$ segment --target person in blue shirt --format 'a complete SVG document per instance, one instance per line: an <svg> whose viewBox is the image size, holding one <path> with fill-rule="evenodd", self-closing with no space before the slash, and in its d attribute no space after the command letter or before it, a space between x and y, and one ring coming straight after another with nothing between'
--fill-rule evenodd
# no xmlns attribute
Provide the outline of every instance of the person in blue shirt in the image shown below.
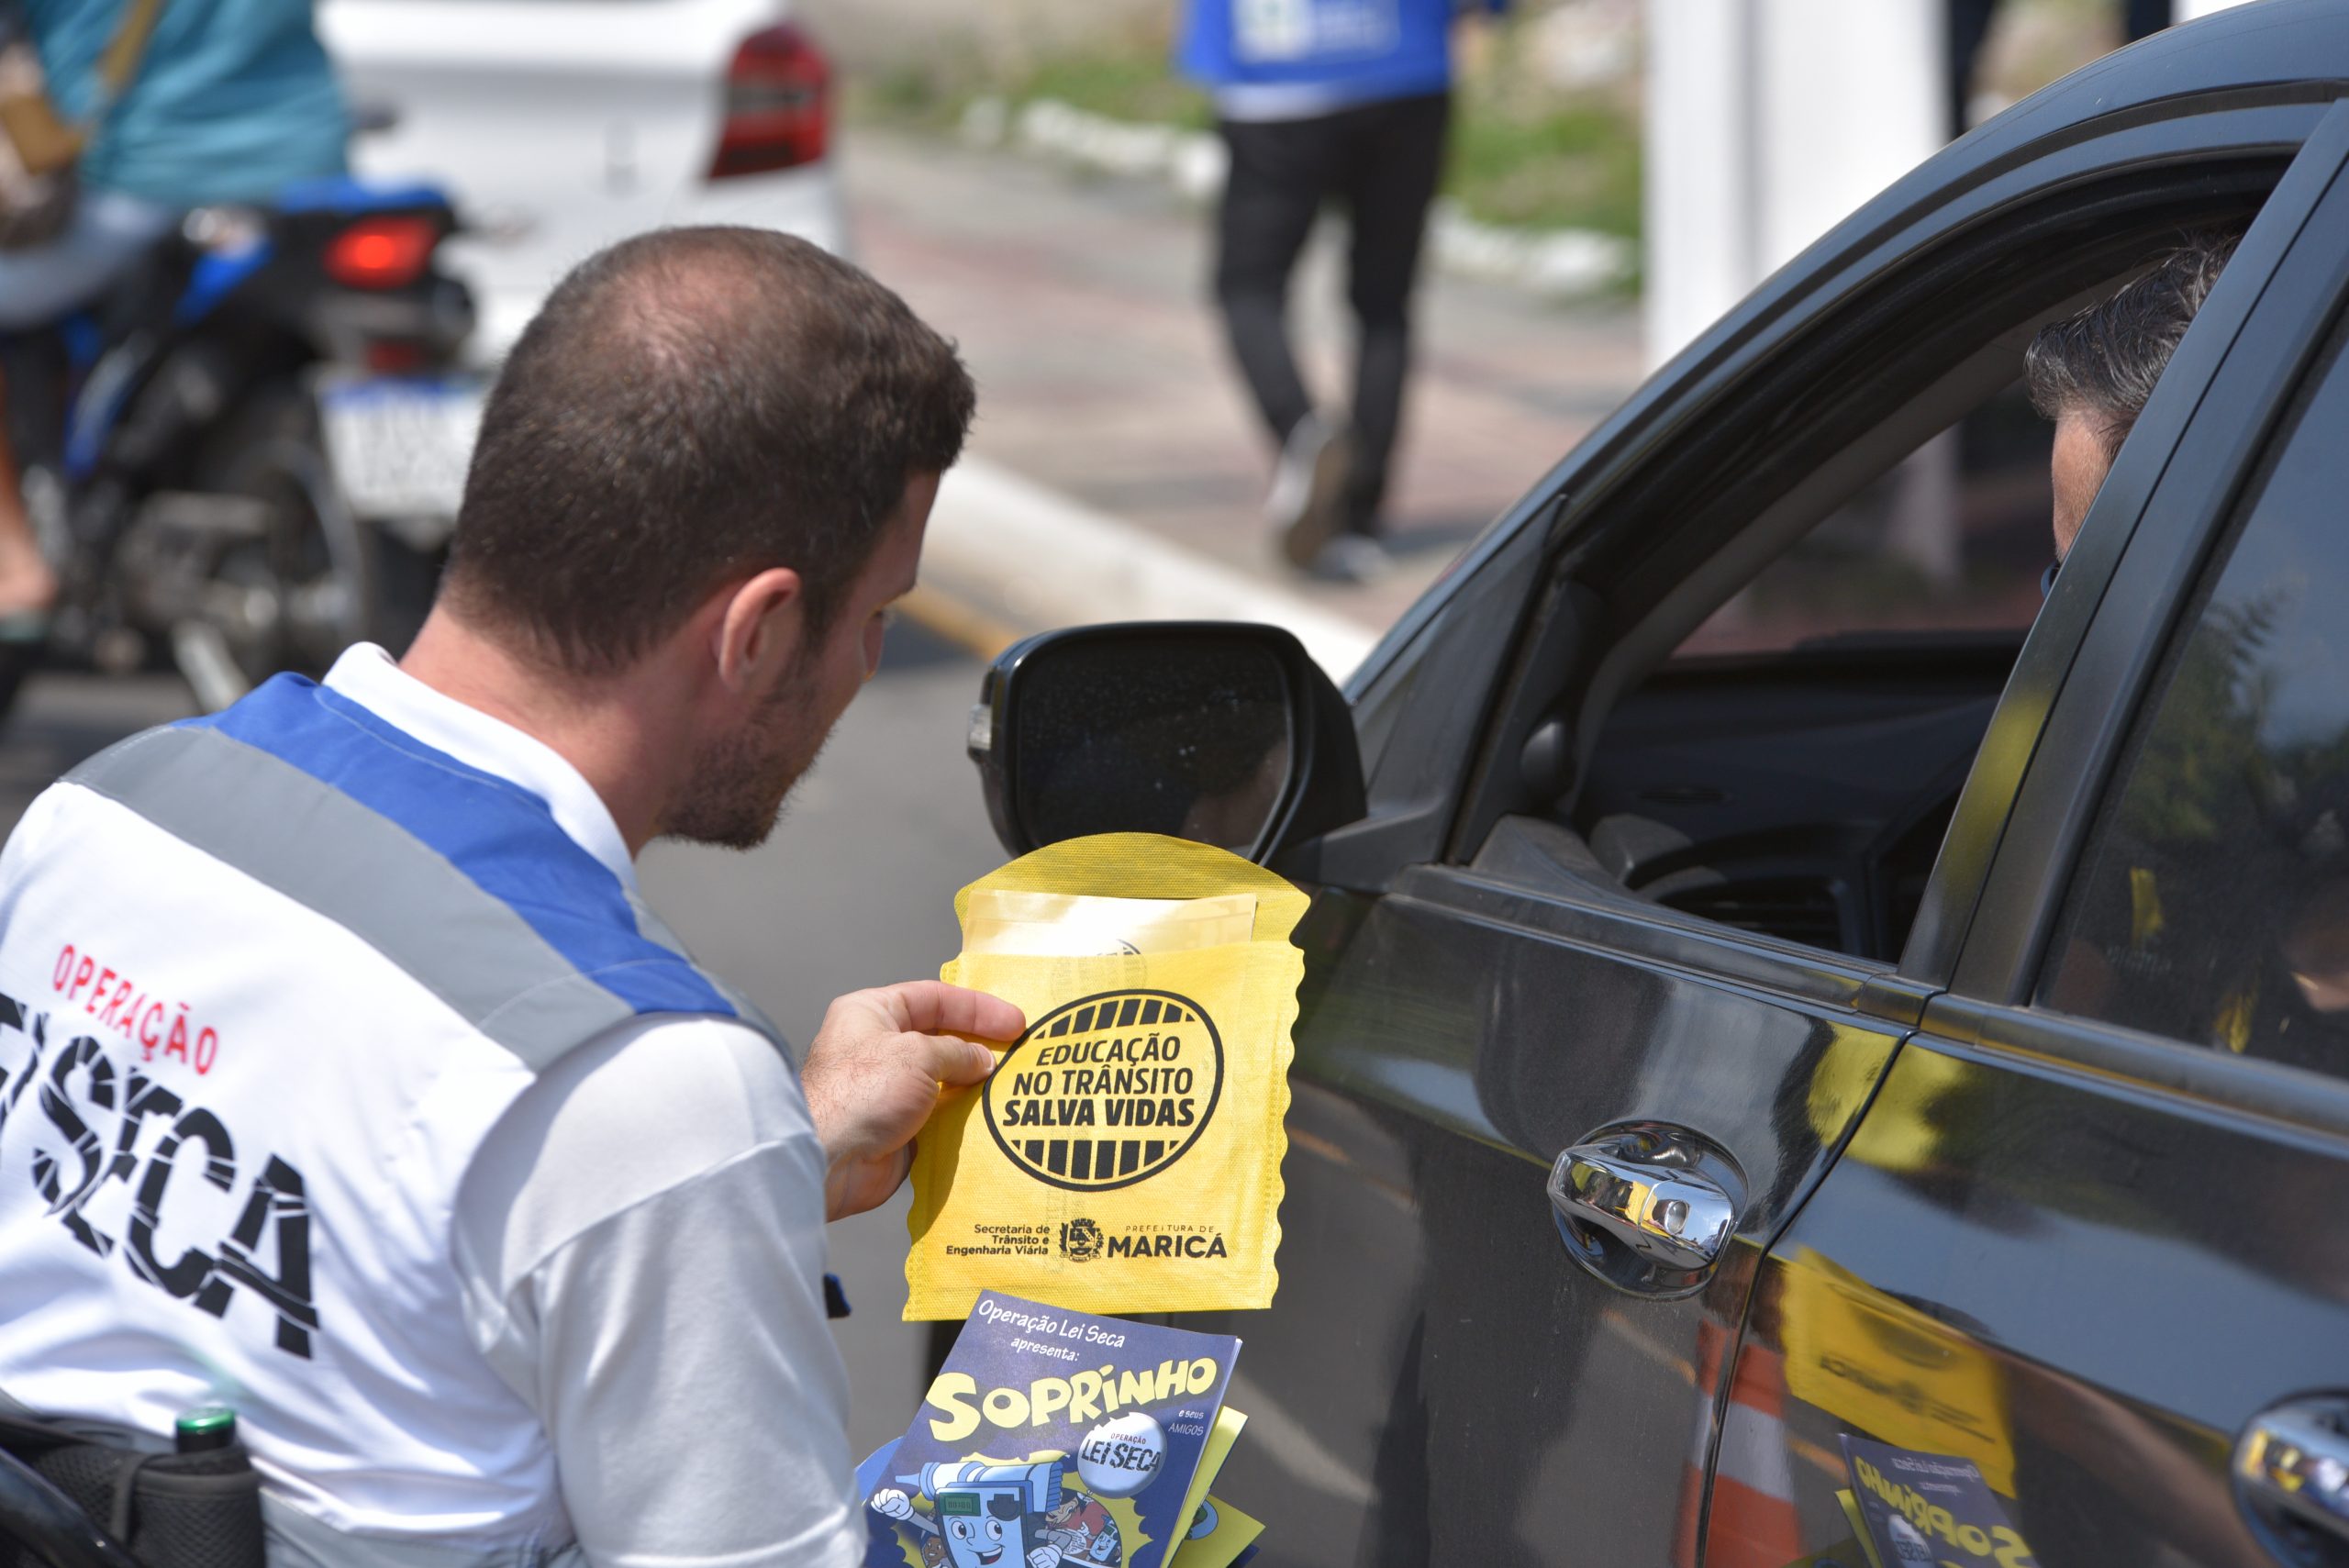
<svg viewBox="0 0 2349 1568"><path fill-rule="evenodd" d="M1387 562L1377 528L1400 418L1409 353L1409 308L1430 206L1442 169L1450 107L1453 23L1463 10L1504 11L1508 0L1188 0L1176 57L1180 70L1211 92L1230 167L1218 217L1215 291L1234 356L1279 454L1266 507L1287 561L1312 574L1355 582L1375 575ZM1350 235L1350 301L1359 329L1350 414L1342 418L1317 411L1286 340L1286 297L1290 274L1320 208L1331 202L1346 210Z"/></svg>
<svg viewBox="0 0 2349 1568"><path fill-rule="evenodd" d="M121 29L127 0L15 0L40 57L50 99L66 123L88 127L89 141L77 168L82 192L68 228L47 245L0 253L0 333L39 329L101 295L190 208L209 204L266 201L291 181L345 172L348 121L341 92L313 26L313 0L164 0L135 73L112 103L106 102L98 60ZM36 623L54 599L57 585L27 519L5 420L0 418L0 625Z"/></svg>

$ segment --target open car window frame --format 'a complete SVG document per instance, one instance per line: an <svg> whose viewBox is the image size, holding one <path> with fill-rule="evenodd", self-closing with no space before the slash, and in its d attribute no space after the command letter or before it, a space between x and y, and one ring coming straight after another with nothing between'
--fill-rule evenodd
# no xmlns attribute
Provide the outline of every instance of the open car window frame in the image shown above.
<svg viewBox="0 0 2349 1568"><path fill-rule="evenodd" d="M1742 486L1742 518L1725 509L1723 484L1669 529L1652 528L1609 563L1607 543L1662 512L1675 468L1703 471L1704 450L1675 450L1665 431L1621 463L1576 463L1555 492L1551 554L1464 795L1444 859L1468 862L1502 818L1524 810L1516 762L1541 715L1566 704L1570 672L1579 676L1577 759L1586 758L1616 696L1663 662L1687 629L1852 492L2010 379L2035 326L2106 292L2180 229L2266 213L2287 185L2300 138L2277 139L2272 119L2229 149L2138 146L2140 128L2117 131L2085 164L2059 210L2032 210L2050 199L2046 183L2013 172L2014 191L1968 193L1910 243L1921 256L1869 280L1876 297L1851 287L1710 398L1684 395L1680 434L1705 412L1755 422L1771 384L1827 374L1900 315L1882 295L1907 287L1909 312L1934 312L1937 333L1894 335L1873 376L1847 377L1832 394L1843 413L1813 414L1808 463L1776 486ZM1913 998L1930 993L1949 973L2017 781L2018 769L1976 766L1943 855L1900 968ZM2178 354L2098 506L2134 490L2142 499L2288 234L2256 242L2257 222L2229 274L2246 278L2233 304L2215 295L2194 335L2211 346ZM2090 522L2099 545L2076 551L2061 592L2036 622L2016 670L2026 689L2058 686L2132 522ZM2058 264L2041 254L2038 270L1987 283L1963 245L1967 233L2006 254L2018 236L2096 235ZM2010 747L2045 717L2045 705L2006 702L1991 730ZM1951 322L1944 289L1953 275L1968 278L1979 292L1965 319ZM1982 210L2007 206L2006 228L1986 229ZM1886 388L1906 373L1905 393L1887 417ZM2298 105L2302 135L2322 110ZM1692 520L1706 504L1715 507L1707 528ZM1684 541L1677 562L1662 547L1668 538ZM1937 358L1918 348L1918 336L1932 336ZM1626 601L1642 605L1622 627ZM1592 625L1615 620L1602 639Z"/></svg>

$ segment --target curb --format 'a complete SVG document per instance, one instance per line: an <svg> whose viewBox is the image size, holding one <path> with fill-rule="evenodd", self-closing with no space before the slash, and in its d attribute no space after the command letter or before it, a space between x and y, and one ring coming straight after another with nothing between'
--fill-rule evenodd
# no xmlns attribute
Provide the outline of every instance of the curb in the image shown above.
<svg viewBox="0 0 2349 1568"><path fill-rule="evenodd" d="M901 606L930 629L988 659L1019 637L1063 626L1127 620L1208 620L1263 622L1288 629L1331 677L1341 684L1375 646L1379 634L1288 589L1195 553L987 462L967 458L946 474L929 526L923 555L924 585Z"/></svg>

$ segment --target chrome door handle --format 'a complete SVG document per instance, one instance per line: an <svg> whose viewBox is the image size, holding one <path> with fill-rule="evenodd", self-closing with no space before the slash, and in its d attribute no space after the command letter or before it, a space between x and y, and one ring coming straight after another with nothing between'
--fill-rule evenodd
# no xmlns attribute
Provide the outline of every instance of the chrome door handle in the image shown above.
<svg viewBox="0 0 2349 1568"><path fill-rule="evenodd" d="M2301 1400L2266 1410L2250 1422L2237 1446L2234 1469L2239 1486L2253 1512L2275 1523L2288 1521L2326 1533L2336 1540L2349 1540L2349 1401L2336 1397Z"/></svg>
<svg viewBox="0 0 2349 1568"><path fill-rule="evenodd" d="M1564 1151L1554 1163L1546 1190L1562 1222L1598 1228L1643 1262L1680 1274L1711 1267L1736 1225L1737 1200L1711 1173L1711 1146L1686 1129L1651 1122L1610 1130Z"/></svg>

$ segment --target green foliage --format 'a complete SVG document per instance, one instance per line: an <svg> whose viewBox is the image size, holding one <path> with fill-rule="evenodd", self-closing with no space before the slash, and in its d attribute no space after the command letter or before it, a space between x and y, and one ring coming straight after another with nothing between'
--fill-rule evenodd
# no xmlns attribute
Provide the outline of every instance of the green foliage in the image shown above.
<svg viewBox="0 0 2349 1568"><path fill-rule="evenodd" d="M1484 221L1515 226L1585 228L1636 239L1642 230L1641 147L1637 122L1620 105L1591 95L1530 107L1519 103L1488 103L1466 96L1455 120L1447 189L1473 217Z"/></svg>
<svg viewBox="0 0 2349 1568"><path fill-rule="evenodd" d="M1052 98L1084 110L1126 121L1178 125L1186 128L1206 128L1213 124L1213 112L1205 93L1172 73L1162 53L1129 54L1065 57L1040 61L1008 96L1018 102Z"/></svg>
<svg viewBox="0 0 2349 1568"><path fill-rule="evenodd" d="M851 121L865 121L935 132L951 129L970 100L978 95L984 76L970 58L927 56L849 78L845 84L845 110Z"/></svg>
<svg viewBox="0 0 2349 1568"><path fill-rule="evenodd" d="M1641 143L1638 113L1628 94L1607 91L1567 93L1534 82L1516 48L1516 31L1503 30L1483 66L1465 76L1457 93L1445 192L1478 220L1509 226L1587 228L1636 239L1641 232ZM1000 97L1014 106L1046 98L1127 122L1208 128L1214 121L1208 95L1171 72L1163 39L1139 35L1124 43L1010 64L988 65L974 55L926 57L851 83L851 116L930 130L952 128L973 99Z"/></svg>

